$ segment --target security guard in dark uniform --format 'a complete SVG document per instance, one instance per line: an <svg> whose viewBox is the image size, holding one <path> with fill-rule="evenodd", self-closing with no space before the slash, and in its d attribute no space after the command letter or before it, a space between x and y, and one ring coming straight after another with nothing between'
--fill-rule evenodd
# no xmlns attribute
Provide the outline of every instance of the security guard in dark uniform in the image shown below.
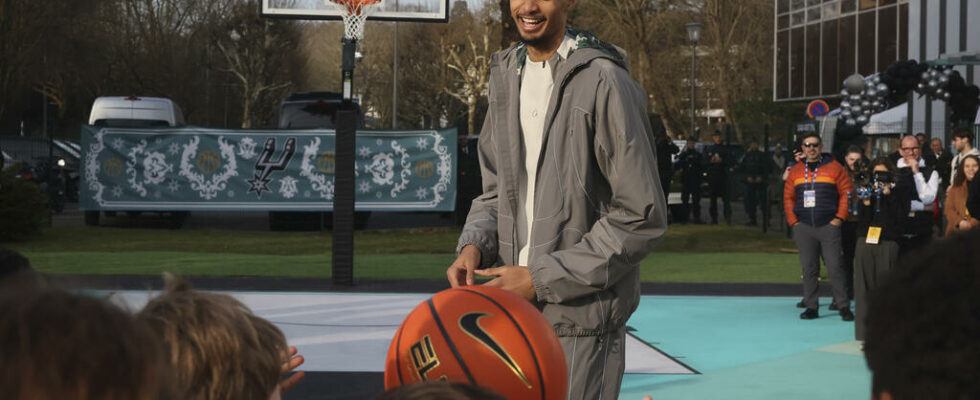
<svg viewBox="0 0 980 400"><path fill-rule="evenodd" d="M728 174L728 168L732 163L731 156L722 143L722 137L721 132L716 130L712 136L713 144L706 149L705 154L707 165L707 179L709 187L710 208L709 210L713 225L718 223L717 200L720 196L723 202L723 210L726 223L730 224L731 220L731 207L727 192Z"/></svg>
<svg viewBox="0 0 980 400"><path fill-rule="evenodd" d="M745 194L744 205L749 218L748 225L753 226L757 224L756 209L761 208L764 215L766 215L765 194L768 170L768 160L765 154L759 148L758 142L752 141L741 163L741 169L745 176L746 189Z"/></svg>
<svg viewBox="0 0 980 400"><path fill-rule="evenodd" d="M701 185L703 177L703 165L704 161L702 155L695 148L695 140L689 138L686 143L685 149L678 155L678 159L676 165L676 169L681 173L682 187L682 203L685 205L691 204L693 215L693 222L697 224L703 223L701 216Z"/></svg>

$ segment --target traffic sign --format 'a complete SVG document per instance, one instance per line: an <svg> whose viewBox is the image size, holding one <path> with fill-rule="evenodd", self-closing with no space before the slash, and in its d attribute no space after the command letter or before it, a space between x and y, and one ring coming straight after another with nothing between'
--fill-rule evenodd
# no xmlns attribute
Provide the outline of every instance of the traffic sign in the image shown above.
<svg viewBox="0 0 980 400"><path fill-rule="evenodd" d="M827 114L830 110L828 103L823 100L817 100L811 101L807 107L807 115L811 118L816 118Z"/></svg>

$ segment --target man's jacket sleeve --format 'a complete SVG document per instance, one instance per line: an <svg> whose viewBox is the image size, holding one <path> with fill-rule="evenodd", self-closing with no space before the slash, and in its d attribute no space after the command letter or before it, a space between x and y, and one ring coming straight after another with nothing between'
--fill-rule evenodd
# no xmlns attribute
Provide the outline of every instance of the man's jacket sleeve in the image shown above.
<svg viewBox="0 0 980 400"><path fill-rule="evenodd" d="M795 166L791 170L784 184L783 203L786 220L788 226L792 226L799 221L798 217L793 210L795 205L796 198L795 179L794 172Z"/></svg>
<svg viewBox="0 0 980 400"><path fill-rule="evenodd" d="M838 209L835 216L843 221L847 220L849 201L848 196L853 190L853 186L845 167L842 167L838 175L836 184L838 188L839 201L838 205Z"/></svg>
<svg viewBox="0 0 980 400"><path fill-rule="evenodd" d="M481 170L483 194L474 199L458 242L456 253L457 257L464 246L471 244L477 247L481 254L481 263L480 268L487 268L495 264L498 258L497 211L498 203L497 163L491 114L493 107L490 107L482 128L478 144L478 152Z"/></svg>
<svg viewBox="0 0 980 400"><path fill-rule="evenodd" d="M535 258L529 267L538 298L541 302L560 303L609 289L630 272L634 272L646 255L653 250L666 231L666 203L659 179L650 125L646 115L646 95L621 67L606 70L597 86L594 122L595 158L601 173L608 182L611 193L609 204L596 204L601 216L575 246Z"/></svg>

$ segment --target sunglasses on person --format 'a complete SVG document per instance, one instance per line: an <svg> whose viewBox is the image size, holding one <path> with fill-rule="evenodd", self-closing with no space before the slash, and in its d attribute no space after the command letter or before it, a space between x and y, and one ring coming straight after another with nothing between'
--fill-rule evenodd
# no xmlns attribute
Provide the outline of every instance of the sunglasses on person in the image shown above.
<svg viewBox="0 0 980 400"><path fill-rule="evenodd" d="M917 147L916 147L902 147L901 150L906 151L916 151L921 149Z"/></svg>
<svg viewBox="0 0 980 400"><path fill-rule="evenodd" d="M809 143L804 143L803 146L809 148L816 148L820 147L821 144L818 142L813 142Z"/></svg>

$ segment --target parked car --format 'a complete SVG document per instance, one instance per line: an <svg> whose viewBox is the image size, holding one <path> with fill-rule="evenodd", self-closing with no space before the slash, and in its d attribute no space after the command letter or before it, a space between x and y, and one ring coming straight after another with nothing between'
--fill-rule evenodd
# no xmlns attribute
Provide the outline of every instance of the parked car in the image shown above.
<svg viewBox="0 0 980 400"><path fill-rule="evenodd" d="M89 119L89 124L95 126L129 128L147 128L172 127L185 125L184 117L178 105L168 98L128 96L129 97L99 97L93 103ZM172 226L179 227L189 215L189 211L157 211L170 216ZM101 213L97 210L86 210L85 215L85 225L98 225ZM134 217L140 215L142 211L127 211L127 214ZM106 216L114 216L117 211L105 210Z"/></svg>
<svg viewBox="0 0 980 400"><path fill-rule="evenodd" d="M130 97L99 97L94 101L89 119L89 124L94 126L143 128L148 127L164 127L181 126L185 124L183 115L180 108L172 100L165 98L128 96Z"/></svg>

